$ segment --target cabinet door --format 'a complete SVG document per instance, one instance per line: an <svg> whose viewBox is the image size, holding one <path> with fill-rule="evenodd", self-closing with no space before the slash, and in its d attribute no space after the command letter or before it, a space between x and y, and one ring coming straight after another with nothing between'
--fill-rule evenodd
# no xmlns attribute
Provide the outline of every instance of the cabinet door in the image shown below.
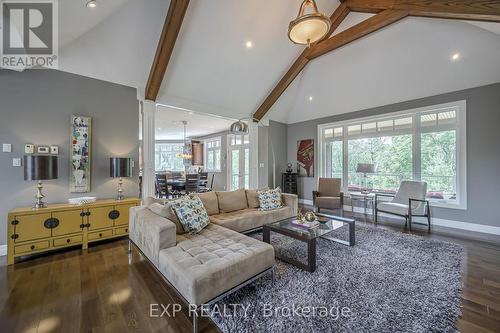
<svg viewBox="0 0 500 333"><path fill-rule="evenodd" d="M83 222L83 218L81 215L83 211L81 209L66 211L58 212L54 212L51 216L59 221L58 226L54 228L52 232L52 236L57 236L81 232L82 230L81 225Z"/></svg>
<svg viewBox="0 0 500 333"><path fill-rule="evenodd" d="M104 228L113 227L113 220L109 216L109 214L113 209L112 205L107 207L97 207L88 209L87 213L90 213L87 220L90 225L88 230L100 229Z"/></svg>
<svg viewBox="0 0 500 333"><path fill-rule="evenodd" d="M135 204L125 204L123 205L117 205L116 204L115 209L118 213L118 217L114 220L114 224L115 226L122 225L128 225L129 221L129 208L135 206Z"/></svg>
<svg viewBox="0 0 500 333"><path fill-rule="evenodd" d="M45 213L43 214L35 214L20 216L16 216L15 220L17 221L15 225L13 237L16 242L20 242L49 237L51 236L51 229L44 226L44 223L51 218L51 213Z"/></svg>

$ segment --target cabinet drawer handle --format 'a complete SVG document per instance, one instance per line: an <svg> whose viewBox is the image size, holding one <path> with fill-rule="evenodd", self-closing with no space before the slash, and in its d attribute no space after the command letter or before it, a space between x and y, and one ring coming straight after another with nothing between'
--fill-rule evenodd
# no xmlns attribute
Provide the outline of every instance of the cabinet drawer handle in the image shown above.
<svg viewBox="0 0 500 333"><path fill-rule="evenodd" d="M30 248L32 250L36 249L35 248L35 245L31 245Z"/></svg>
<svg viewBox="0 0 500 333"><path fill-rule="evenodd" d="M85 224L81 224L80 227L82 230L86 225Z"/></svg>
<svg viewBox="0 0 500 333"><path fill-rule="evenodd" d="M90 216L92 214L90 212L86 212L85 214L86 216Z"/></svg>
<svg viewBox="0 0 500 333"><path fill-rule="evenodd" d="M80 214L81 217L84 217L86 215L85 212L82 211Z"/></svg>
<svg viewBox="0 0 500 333"><path fill-rule="evenodd" d="M14 234L10 237L13 239L16 239L20 236L18 234Z"/></svg>
<svg viewBox="0 0 500 333"><path fill-rule="evenodd" d="M128 232L128 228L127 229L126 227L125 232Z"/></svg>
<svg viewBox="0 0 500 333"><path fill-rule="evenodd" d="M99 237L102 237L102 233L99 233Z"/></svg>
<svg viewBox="0 0 500 333"><path fill-rule="evenodd" d="M88 224L87 222L86 227L89 228L91 224L89 222Z"/></svg>
<svg viewBox="0 0 500 333"><path fill-rule="evenodd" d="M10 223L13 225L16 225L20 222L18 220L14 220Z"/></svg>
<svg viewBox="0 0 500 333"><path fill-rule="evenodd" d="M67 243L70 243L72 241L69 239L67 239Z"/></svg>

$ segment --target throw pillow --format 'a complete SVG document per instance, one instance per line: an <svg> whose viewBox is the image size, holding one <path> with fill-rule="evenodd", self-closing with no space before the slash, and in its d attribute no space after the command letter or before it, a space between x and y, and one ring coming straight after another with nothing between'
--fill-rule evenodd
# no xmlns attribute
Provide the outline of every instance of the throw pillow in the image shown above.
<svg viewBox="0 0 500 333"><path fill-rule="evenodd" d="M199 193L197 194L198 196L201 200L209 216L219 214L218 198L217 197L216 193L212 191L204 193Z"/></svg>
<svg viewBox="0 0 500 333"><path fill-rule="evenodd" d="M260 190L256 193L258 193L259 203L260 207L259 210L272 210L277 209L282 207L281 193L281 189L278 187L275 189L264 190Z"/></svg>
<svg viewBox="0 0 500 333"><path fill-rule="evenodd" d="M165 202L165 204L157 203L159 202L155 202L149 205L148 206L148 210L149 209L154 213L171 221L176 225L176 233L178 234L182 234L186 233L183 228L177 216L174 211L173 211L171 202Z"/></svg>
<svg viewBox="0 0 500 333"><path fill-rule="evenodd" d="M184 230L192 234L198 233L209 224L210 221L206 210L200 198L196 194L191 194L172 201L172 206Z"/></svg>
<svg viewBox="0 0 500 333"><path fill-rule="evenodd" d="M222 192L216 192L219 202L219 208L221 212L225 213L234 211L241 210L248 208L247 203L247 199L246 194L244 189L234 190L236 191Z"/></svg>
<svg viewBox="0 0 500 333"><path fill-rule="evenodd" d="M249 208L259 208L259 201L258 194L258 190L246 190L247 202Z"/></svg>

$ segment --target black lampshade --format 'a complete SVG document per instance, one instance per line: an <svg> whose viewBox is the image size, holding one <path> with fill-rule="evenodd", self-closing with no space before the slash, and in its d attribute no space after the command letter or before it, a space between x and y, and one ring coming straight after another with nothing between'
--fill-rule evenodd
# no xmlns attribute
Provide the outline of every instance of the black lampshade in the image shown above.
<svg viewBox="0 0 500 333"><path fill-rule="evenodd" d="M131 160L132 159L128 158L110 157L110 177L116 178L117 177L131 177L132 175Z"/></svg>
<svg viewBox="0 0 500 333"><path fill-rule="evenodd" d="M24 155L24 180L28 181L37 180L49 180L58 178L58 169L57 156Z"/></svg>

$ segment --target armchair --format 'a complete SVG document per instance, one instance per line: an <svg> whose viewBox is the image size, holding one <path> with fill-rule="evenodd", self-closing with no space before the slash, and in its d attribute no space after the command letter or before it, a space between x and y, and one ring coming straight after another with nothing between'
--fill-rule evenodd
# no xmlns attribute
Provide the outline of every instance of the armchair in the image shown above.
<svg viewBox="0 0 500 333"><path fill-rule="evenodd" d="M330 210L336 209L340 209L342 217L343 215L344 195L341 189L341 178L319 178L318 185L318 190L312 192L313 199L313 203L315 210L319 213L322 208Z"/></svg>
<svg viewBox="0 0 500 333"><path fill-rule="evenodd" d="M431 218L429 201L425 199L427 189L427 185L425 182L411 181L402 181L396 195L382 194L376 194L374 203L375 207L375 225L378 221L378 212L381 212L398 216L405 218L405 228L408 224L411 232L412 221L412 217L426 217L428 224L428 231L430 231ZM391 201L379 201L379 197L392 197Z"/></svg>

